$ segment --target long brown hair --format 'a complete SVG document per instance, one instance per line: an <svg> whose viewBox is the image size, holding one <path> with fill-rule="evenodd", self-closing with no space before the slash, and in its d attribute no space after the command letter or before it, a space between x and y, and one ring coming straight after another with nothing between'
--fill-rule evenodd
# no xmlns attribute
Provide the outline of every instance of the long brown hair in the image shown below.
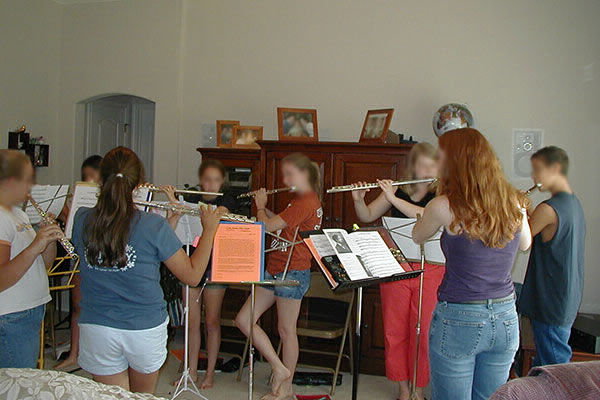
<svg viewBox="0 0 600 400"><path fill-rule="evenodd" d="M132 197L133 191L144 179L144 169L142 163L133 150L123 147L117 147L107 153L101 163L100 170L102 185L97 204L86 224L86 231L87 249L86 254L89 264L110 268L114 267L123 268L127 264L126 245L129 239L131 224L136 214L136 210Z"/></svg>
<svg viewBox="0 0 600 400"><path fill-rule="evenodd" d="M316 192L320 200L322 197L322 185L320 169L317 163L313 162L310 158L305 155L301 153L297 152L298 153L292 153L286 156L282 159L281 163L289 163L293 165L300 170L308 172L309 183L313 190Z"/></svg>
<svg viewBox="0 0 600 400"><path fill-rule="evenodd" d="M502 248L513 239L521 224L523 216L520 208L529 205L526 196L512 186L505 177L500 163L490 144L480 132L471 128L464 128L444 133L439 140L440 149L445 152L445 168L440 173L438 194L447 196L454 218L450 226L451 230L467 234L470 238L482 240L488 247Z"/></svg>
<svg viewBox="0 0 600 400"><path fill-rule="evenodd" d="M408 156L407 160L407 164L406 168L404 172L404 179L409 180L417 179L414 169L417 159L422 156L430 158L434 160L438 160L438 152L436 148L431 144L427 142L421 142L414 145L411 149ZM402 190L410 196L414 194L416 190L416 185L406 185ZM434 188L435 188L432 184L432 192Z"/></svg>

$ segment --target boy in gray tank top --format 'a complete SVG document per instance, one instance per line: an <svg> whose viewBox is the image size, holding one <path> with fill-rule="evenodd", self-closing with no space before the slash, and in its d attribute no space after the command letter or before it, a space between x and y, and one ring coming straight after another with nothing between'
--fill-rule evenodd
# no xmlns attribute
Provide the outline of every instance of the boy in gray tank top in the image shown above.
<svg viewBox="0 0 600 400"><path fill-rule="evenodd" d="M534 238L529 260L528 268L519 302L519 311L531 319L537 352L533 365L544 365L570 362L572 352L568 342L572 325L575 319L581 302L583 289L585 225L584 215L580 202L573 192L567 179L568 157L565 151L555 146L550 146L541 149L532 156L532 176L536 184L541 184L540 190L550 192L552 197L537 206L530 218L531 231Z"/></svg>

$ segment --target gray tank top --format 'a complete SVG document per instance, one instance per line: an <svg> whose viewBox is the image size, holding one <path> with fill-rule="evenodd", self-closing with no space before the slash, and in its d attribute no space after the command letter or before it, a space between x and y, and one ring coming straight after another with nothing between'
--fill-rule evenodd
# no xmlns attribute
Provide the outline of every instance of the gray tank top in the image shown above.
<svg viewBox="0 0 600 400"><path fill-rule="evenodd" d="M553 208L558 217L558 227L554 236L549 242L543 242L541 233L534 237L527 271L522 292L519 301L519 311L523 314L549 325L562 326L572 324L575 319L582 299L584 272L585 221L582 207L576 196L565 192L561 192L544 202Z"/></svg>

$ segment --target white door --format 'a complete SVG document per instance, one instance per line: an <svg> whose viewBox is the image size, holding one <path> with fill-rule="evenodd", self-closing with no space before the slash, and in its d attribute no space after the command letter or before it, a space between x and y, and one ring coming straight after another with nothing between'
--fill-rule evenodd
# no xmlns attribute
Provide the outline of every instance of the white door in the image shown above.
<svg viewBox="0 0 600 400"><path fill-rule="evenodd" d="M137 153L144 165L147 179L151 182L153 163L153 147L155 103L132 96L119 95L107 97L91 101L86 104L86 129L84 141L84 158L97 154L102 156L115 147L122 146L129 148Z"/></svg>
<svg viewBox="0 0 600 400"><path fill-rule="evenodd" d="M95 154L103 155L114 147L121 146L131 147L131 143L130 124L129 118L131 114L131 106L128 104L99 100L94 102L88 103L88 133L86 143L86 157Z"/></svg>

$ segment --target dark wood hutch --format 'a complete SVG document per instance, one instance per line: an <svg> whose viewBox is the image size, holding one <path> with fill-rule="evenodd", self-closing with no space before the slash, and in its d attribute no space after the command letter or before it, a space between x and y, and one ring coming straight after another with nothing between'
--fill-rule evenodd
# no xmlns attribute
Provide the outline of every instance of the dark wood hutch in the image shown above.
<svg viewBox="0 0 600 400"><path fill-rule="evenodd" d="M250 185L252 190L264 187L268 189L284 187L280 173L280 163L283 157L293 152L302 152L320 165L324 189L359 181L372 182L382 178L401 179L411 144L375 144L340 142L304 142L300 143L271 141L259 141L260 149L236 148L197 148L203 158L221 160L229 169L242 168L251 170ZM362 354L362 372L381 375L385 374L384 355L384 344L381 305L378 287L371 287L366 290L363 301L364 331ZM347 193L323 194L323 227L335 227L350 228L357 220L353 205L351 194ZM276 212L285 208L293 195L287 192L270 196L268 207ZM368 193L366 201L372 201L380 192L375 190ZM373 223L360 225L376 225L379 221Z"/></svg>

